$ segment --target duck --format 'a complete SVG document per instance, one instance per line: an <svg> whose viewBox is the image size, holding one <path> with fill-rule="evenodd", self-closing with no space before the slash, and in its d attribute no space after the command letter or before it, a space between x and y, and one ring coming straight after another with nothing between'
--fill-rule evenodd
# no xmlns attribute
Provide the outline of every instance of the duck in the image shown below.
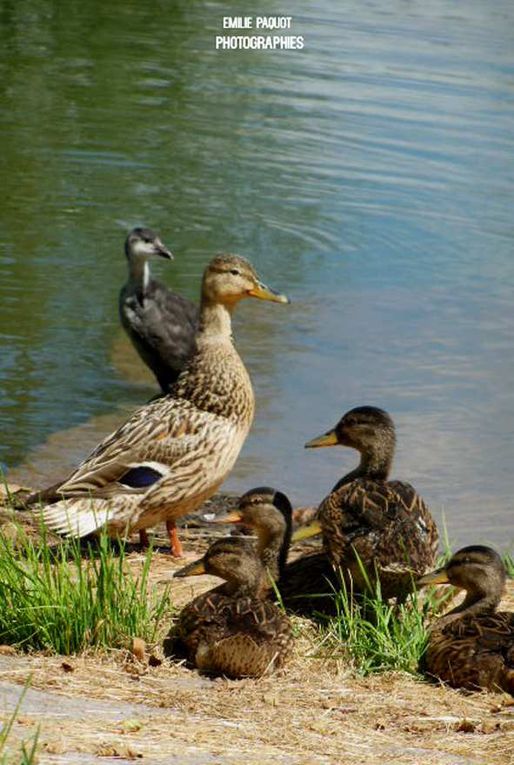
<svg viewBox="0 0 514 765"><path fill-rule="evenodd" d="M255 404L251 380L233 342L231 326L232 311L243 298L251 297L279 303L289 303L288 298L263 284L252 265L241 256L222 254L213 258L205 269L202 282L200 320L195 352L168 393L139 408L113 433L105 438L68 478L59 485L34 496L32 503L43 496L42 517L49 528L65 536L82 537L105 528L110 535L118 536L139 530L142 543L148 544L147 529L162 521L166 522L173 556L180 557L182 550L175 523L177 518L196 509L216 491L232 469L252 424Z"/></svg>
<svg viewBox="0 0 514 765"><path fill-rule="evenodd" d="M240 497L236 508L217 517L213 523L224 523L241 524L255 532L257 539L256 552L268 575L270 595L274 597L278 593L279 599L283 606L302 615L325 614L334 613L334 594L337 589L337 579L326 554L318 551L306 554L289 563L288 561L294 515L291 503L286 494L272 487L263 486L250 489Z"/></svg>
<svg viewBox="0 0 514 765"><path fill-rule="evenodd" d="M173 255L151 228L136 227L128 235L125 242L125 253L128 263L128 280L119 293L119 314L122 325L140 357L153 373L163 393L167 392L182 370L193 352L199 323L199 310L195 303L169 289L162 283L151 276L149 262L154 256L173 260Z"/></svg>
<svg viewBox="0 0 514 765"><path fill-rule="evenodd" d="M444 566L418 579L418 587L448 583L466 592L463 602L451 611L438 619L429 634L427 649L420 667L429 675L455 688L502 690L514 696L514 612L498 612L497 609L505 587L506 571L500 555L492 548L480 545L471 545L457 551Z"/></svg>
<svg viewBox="0 0 514 765"><path fill-rule="evenodd" d="M283 666L291 652L293 639L290 620L277 606L266 598L267 584L266 572L254 550L241 539L231 538L216 540L200 560L190 564L175 573L175 577L195 576L207 573L222 578L226 582L216 589L198 596L183 609L164 642L165 656L183 659L203 672L235 679L247 677L259 677Z"/></svg>
<svg viewBox="0 0 514 765"><path fill-rule="evenodd" d="M384 410L374 406L359 406L345 413L334 428L306 443L306 449L343 445L357 450L360 454L360 464L338 481L330 493L319 505L317 516L313 522L294 533L293 542L322 532L324 548L331 563L354 594L375 595L379 585L381 598L403 600L414 588L416 579L434 565L438 544L438 533L436 525L425 502L409 483L389 479L396 445L395 427L391 416Z"/></svg>

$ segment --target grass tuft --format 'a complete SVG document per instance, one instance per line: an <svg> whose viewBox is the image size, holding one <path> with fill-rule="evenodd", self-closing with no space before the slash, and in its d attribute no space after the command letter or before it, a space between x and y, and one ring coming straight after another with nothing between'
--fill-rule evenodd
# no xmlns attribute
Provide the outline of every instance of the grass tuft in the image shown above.
<svg viewBox="0 0 514 765"><path fill-rule="evenodd" d="M46 544L44 528L41 540L35 541L21 533L16 543L0 535L0 642L14 645L24 650L45 650L62 654L73 654L92 647L109 648L126 647L130 637L137 636L149 642L154 641L162 619L170 609L168 592L160 596L149 587L148 578L152 553L149 549L139 576L132 574L126 564L125 545L121 542L114 551L111 540L105 534L100 537L97 545L89 545L84 549L78 540L67 540L57 548L51 548Z"/></svg>
<svg viewBox="0 0 514 765"><path fill-rule="evenodd" d="M356 670L363 675L391 670L402 671L415 675L419 674L419 663L426 649L428 639L427 616L440 610L442 602L448 599L446 595L441 599L436 598L434 589L430 589L420 597L413 592L403 604L392 604L382 599L379 581L373 595L363 595L356 599L343 583L340 590L335 593L336 616L330 618L322 628L322 651L328 650L331 656L339 654L352 661Z"/></svg>

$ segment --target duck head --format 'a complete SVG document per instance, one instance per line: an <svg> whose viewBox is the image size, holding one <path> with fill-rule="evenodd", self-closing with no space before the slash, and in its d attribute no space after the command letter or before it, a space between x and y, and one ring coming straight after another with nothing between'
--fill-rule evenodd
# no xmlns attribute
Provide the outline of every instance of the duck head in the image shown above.
<svg viewBox="0 0 514 765"><path fill-rule="evenodd" d="M204 304L222 304L230 309L242 299L247 297L251 297L279 303L290 303L289 299L284 295L267 286L261 282L253 266L244 257L228 254L221 254L212 259L205 270L202 285L202 300Z"/></svg>
<svg viewBox="0 0 514 765"><path fill-rule="evenodd" d="M129 234L125 242L125 253L129 261L140 260L145 261L152 257L156 256L163 257L167 259L173 259L173 255L166 247L158 235L152 230L148 228L136 227Z"/></svg>

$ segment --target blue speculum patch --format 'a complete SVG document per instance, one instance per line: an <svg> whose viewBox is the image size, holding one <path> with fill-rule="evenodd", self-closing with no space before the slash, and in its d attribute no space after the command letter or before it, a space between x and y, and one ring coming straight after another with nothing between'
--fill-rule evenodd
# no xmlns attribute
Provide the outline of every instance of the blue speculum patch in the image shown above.
<svg viewBox="0 0 514 765"><path fill-rule="evenodd" d="M142 466L140 467L132 468L120 478L120 483L131 488L142 488L150 486L156 482L162 477L161 473L150 467L146 466Z"/></svg>

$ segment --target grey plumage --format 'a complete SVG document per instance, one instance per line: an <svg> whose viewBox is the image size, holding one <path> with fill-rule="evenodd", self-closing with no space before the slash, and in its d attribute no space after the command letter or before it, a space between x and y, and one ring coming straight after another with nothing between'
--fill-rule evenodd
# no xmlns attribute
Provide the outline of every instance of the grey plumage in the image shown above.
<svg viewBox="0 0 514 765"><path fill-rule="evenodd" d="M171 259L172 255L164 246L157 235L150 229L136 228L128 236L124 246L129 266L129 277L119 294L119 312L121 322L139 355L154 374L163 392L167 392L184 367L194 350L199 318L198 308L193 302L170 290L163 283L151 277L148 260L155 255Z"/></svg>

